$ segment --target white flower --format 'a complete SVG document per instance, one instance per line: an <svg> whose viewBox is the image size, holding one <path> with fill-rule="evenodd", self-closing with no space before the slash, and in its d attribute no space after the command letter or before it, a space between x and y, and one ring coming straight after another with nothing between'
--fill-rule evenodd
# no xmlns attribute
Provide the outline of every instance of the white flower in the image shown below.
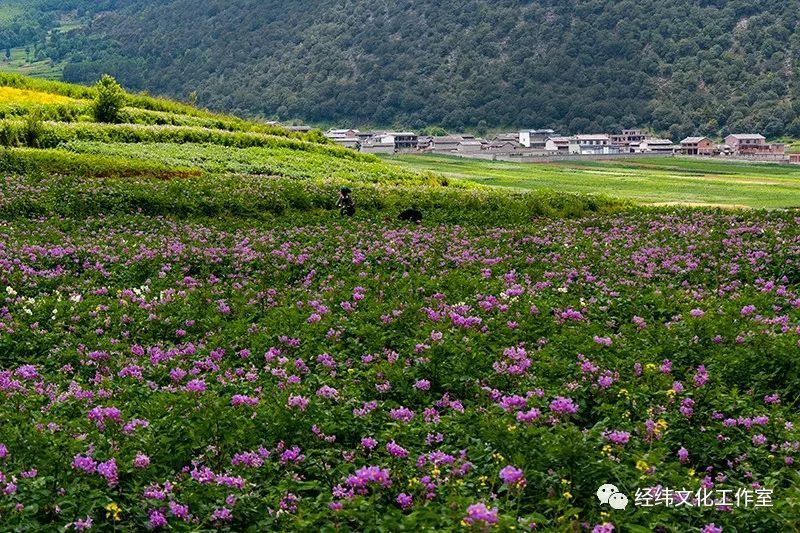
<svg viewBox="0 0 800 533"><path fill-rule="evenodd" d="M9 285L6 289L6 292L11 296L16 296L17 294L17 292L10 286Z"/></svg>

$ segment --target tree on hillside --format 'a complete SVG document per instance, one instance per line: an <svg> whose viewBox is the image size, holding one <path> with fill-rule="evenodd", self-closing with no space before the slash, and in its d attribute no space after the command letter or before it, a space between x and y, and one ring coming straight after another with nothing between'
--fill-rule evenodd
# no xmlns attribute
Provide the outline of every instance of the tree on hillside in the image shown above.
<svg viewBox="0 0 800 533"><path fill-rule="evenodd" d="M119 122L119 116L121 109L125 106L126 96L123 89L112 76L106 74L99 80L95 86L97 92L93 106L93 111L95 119L99 122L114 123Z"/></svg>

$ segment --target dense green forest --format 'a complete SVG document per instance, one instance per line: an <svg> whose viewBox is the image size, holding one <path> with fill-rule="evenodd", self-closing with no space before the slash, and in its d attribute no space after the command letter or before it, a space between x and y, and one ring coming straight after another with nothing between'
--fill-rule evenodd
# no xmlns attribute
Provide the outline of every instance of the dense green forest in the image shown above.
<svg viewBox="0 0 800 533"><path fill-rule="evenodd" d="M316 123L413 127L440 125L446 128L552 127L565 132L612 130L643 124L677 138L690 134L724 134L730 131L760 131L771 137L800 134L800 0L667 0L456 0L449 2L331 0L280 2L273 0L206 0L140 0L47 2L30 0L20 16L41 29L25 33L24 39L36 39L37 53L61 63L65 80L91 82L107 71L128 87L193 100L210 108L286 120L297 118ZM43 38L41 30L56 27L65 5L85 22L67 31L51 31Z"/></svg>

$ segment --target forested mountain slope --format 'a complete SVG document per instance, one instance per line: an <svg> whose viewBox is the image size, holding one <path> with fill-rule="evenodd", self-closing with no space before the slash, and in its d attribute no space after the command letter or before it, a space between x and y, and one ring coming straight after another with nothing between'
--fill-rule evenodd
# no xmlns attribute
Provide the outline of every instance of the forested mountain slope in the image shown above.
<svg viewBox="0 0 800 533"><path fill-rule="evenodd" d="M227 0L189 1L120 0L88 13L89 24L49 39L43 53L65 63L65 79L89 82L108 71L129 87L185 98L196 90L199 104L230 111L323 123L421 126L435 123L447 128L548 126L569 131L611 130L642 123L677 137L693 133L713 134L734 130L759 130L770 136L800 133L800 30L800 0L729 1L649 0L455 0L451 2L328 0L281 2L273 0Z"/></svg>

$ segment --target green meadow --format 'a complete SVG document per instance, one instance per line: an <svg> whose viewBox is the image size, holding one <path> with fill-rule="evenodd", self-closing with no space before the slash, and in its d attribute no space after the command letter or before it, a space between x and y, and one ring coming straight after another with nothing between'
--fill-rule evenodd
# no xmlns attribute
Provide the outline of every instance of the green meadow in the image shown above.
<svg viewBox="0 0 800 533"><path fill-rule="evenodd" d="M409 169L434 171L451 177L499 187L528 190L548 189L580 193L599 193L647 204L675 204L732 207L780 208L800 207L800 165L775 164L721 161L683 157L656 157L621 159L609 161L567 161L547 163L523 163L481 160L439 155L402 155L386 158Z"/></svg>

